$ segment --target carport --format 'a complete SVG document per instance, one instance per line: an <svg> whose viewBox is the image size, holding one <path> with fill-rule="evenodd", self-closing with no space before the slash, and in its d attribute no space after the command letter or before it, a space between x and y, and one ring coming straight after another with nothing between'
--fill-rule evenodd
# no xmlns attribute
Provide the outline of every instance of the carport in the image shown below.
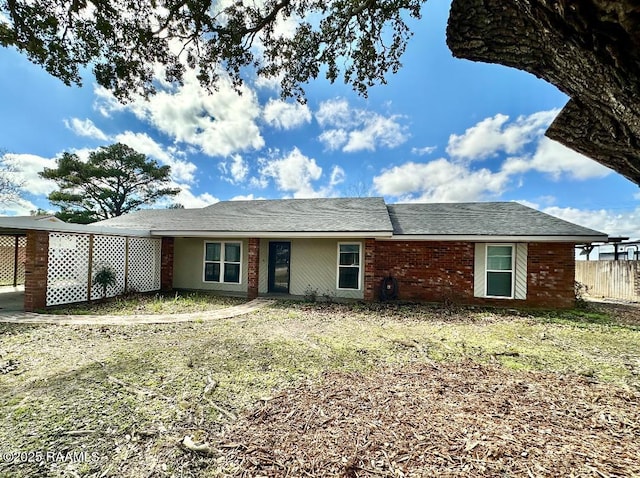
<svg viewBox="0 0 640 478"><path fill-rule="evenodd" d="M7 218L0 222L0 312L14 312L24 310L24 293L27 238L27 231L31 225L53 222L63 222L52 216L37 216L33 217L15 217Z"/></svg>
<svg viewBox="0 0 640 478"><path fill-rule="evenodd" d="M20 312L24 311L24 286L13 287L9 286L0 287L0 313L9 312Z"/></svg>
<svg viewBox="0 0 640 478"><path fill-rule="evenodd" d="M107 298L129 292L149 292L171 287L172 265L172 238L152 237L149 230L138 230L66 223L52 216L23 216L19 217L0 217L0 313L21 311L32 312L60 304L89 301L102 298L102 290L92 281L95 271L107 266L116 273L116 283L107 288Z"/></svg>

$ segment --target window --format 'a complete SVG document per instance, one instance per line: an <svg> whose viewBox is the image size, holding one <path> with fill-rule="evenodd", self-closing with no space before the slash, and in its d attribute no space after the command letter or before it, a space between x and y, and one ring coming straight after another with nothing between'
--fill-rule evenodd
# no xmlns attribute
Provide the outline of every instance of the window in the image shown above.
<svg viewBox="0 0 640 478"><path fill-rule="evenodd" d="M338 245L338 289L360 289L360 255L361 245L358 243L342 243Z"/></svg>
<svg viewBox="0 0 640 478"><path fill-rule="evenodd" d="M491 297L505 297L509 298L513 297L513 245L487 245L486 260L486 296Z"/></svg>
<svg viewBox="0 0 640 478"><path fill-rule="evenodd" d="M205 242L204 273L204 282L240 283L241 251L241 243L235 242Z"/></svg>

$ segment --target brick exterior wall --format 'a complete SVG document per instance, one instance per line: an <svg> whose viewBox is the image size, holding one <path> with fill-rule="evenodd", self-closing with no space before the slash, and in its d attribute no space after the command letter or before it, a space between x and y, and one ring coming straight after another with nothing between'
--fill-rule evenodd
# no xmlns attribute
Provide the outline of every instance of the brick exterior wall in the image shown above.
<svg viewBox="0 0 640 478"><path fill-rule="evenodd" d="M399 300L436 302L451 301L458 304L485 305L508 307L534 307L569 308L575 305L574 282L575 271L574 248L573 243L532 243L528 244L527 285L527 300L489 299L474 297L474 259L475 243L462 242L377 241L375 245L375 256L374 299L379 298L379 283L388 270L398 280Z"/></svg>
<svg viewBox="0 0 640 478"><path fill-rule="evenodd" d="M161 291L171 291L173 288L174 254L174 245L175 241L173 237L162 237L161 244Z"/></svg>
<svg viewBox="0 0 640 478"><path fill-rule="evenodd" d="M373 300L379 295L379 291L375 288L380 286L376 284L376 279L378 276L376 273L376 241L373 239L366 239L364 246L364 292L363 299L369 301Z"/></svg>
<svg viewBox="0 0 640 478"><path fill-rule="evenodd" d="M375 251L376 264L375 271L376 281L375 298L379 297L380 280L389 272L398 280L399 300L412 300L434 302L440 302L446 299L467 303L473 300L473 267L474 247L473 243L453 242L387 241L377 241Z"/></svg>
<svg viewBox="0 0 640 478"><path fill-rule="evenodd" d="M527 268L528 282L527 305L535 307L570 308L575 305L575 292L574 288L575 274L574 243L530 243L528 249L528 264Z"/></svg>
<svg viewBox="0 0 640 478"><path fill-rule="evenodd" d="M250 238L248 242L248 267L247 290L247 295L248 299L254 299L258 297L259 283L259 266L260 238Z"/></svg>
<svg viewBox="0 0 640 478"><path fill-rule="evenodd" d="M46 307L48 265L49 233L45 231L27 231L27 238L25 272L25 284L24 305L25 311L32 312Z"/></svg>

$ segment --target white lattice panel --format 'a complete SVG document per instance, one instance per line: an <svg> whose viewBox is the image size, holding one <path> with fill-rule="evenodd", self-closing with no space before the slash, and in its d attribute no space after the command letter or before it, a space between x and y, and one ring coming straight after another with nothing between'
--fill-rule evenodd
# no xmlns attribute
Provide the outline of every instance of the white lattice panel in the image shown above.
<svg viewBox="0 0 640 478"><path fill-rule="evenodd" d="M49 240L47 290L46 306L76 302L86 301L89 276L89 236L77 234L57 233L49 233Z"/></svg>
<svg viewBox="0 0 640 478"><path fill-rule="evenodd" d="M161 240L153 238L143 238L129 237L128 278L128 288L133 291L144 292L159 290L161 285L160 279L161 261Z"/></svg>
<svg viewBox="0 0 640 478"><path fill-rule="evenodd" d="M107 267L113 270L116 274L116 284L112 286L107 286L107 297L112 297L121 294L125 291L126 257L126 238L119 236L95 235L93 242L92 271L92 282L97 271L103 267ZM91 294L91 300L102 299L103 295L102 287L93 283Z"/></svg>
<svg viewBox="0 0 640 478"><path fill-rule="evenodd" d="M0 286L5 285L13 285L14 281L14 274L16 274L17 284L24 284L24 272L26 243L26 237L18 237L17 250L16 249L16 236L4 236L0 235ZM16 251L17 253L17 265L16 262Z"/></svg>

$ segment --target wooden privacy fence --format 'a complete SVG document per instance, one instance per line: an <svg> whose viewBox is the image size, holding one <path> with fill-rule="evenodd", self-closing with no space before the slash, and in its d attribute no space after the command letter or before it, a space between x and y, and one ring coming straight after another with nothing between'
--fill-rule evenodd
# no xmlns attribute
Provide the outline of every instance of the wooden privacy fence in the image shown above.
<svg viewBox="0 0 640 478"><path fill-rule="evenodd" d="M586 286L588 295L595 297L602 297L634 301L640 301L640 261L632 261L624 260L622 261L576 261L576 281Z"/></svg>

